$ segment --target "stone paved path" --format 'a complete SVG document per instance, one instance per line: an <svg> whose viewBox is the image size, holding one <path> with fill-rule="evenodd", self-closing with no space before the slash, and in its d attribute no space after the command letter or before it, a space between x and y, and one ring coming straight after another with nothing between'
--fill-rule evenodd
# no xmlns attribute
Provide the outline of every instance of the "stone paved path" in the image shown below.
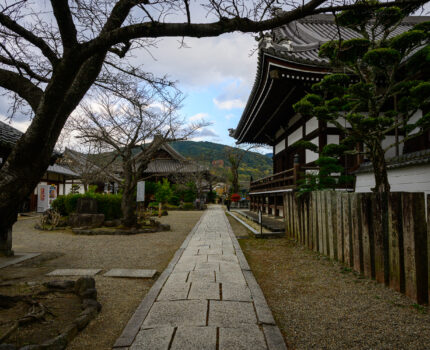
<svg viewBox="0 0 430 350"><path fill-rule="evenodd" d="M262 293L249 267L225 215L220 206L211 206L203 215L199 222L190 234L169 265L154 285L141 304L121 336L117 341L114 348L134 350L146 349L157 350L171 350L175 349L190 350L263 349L286 349L283 339Z"/></svg>

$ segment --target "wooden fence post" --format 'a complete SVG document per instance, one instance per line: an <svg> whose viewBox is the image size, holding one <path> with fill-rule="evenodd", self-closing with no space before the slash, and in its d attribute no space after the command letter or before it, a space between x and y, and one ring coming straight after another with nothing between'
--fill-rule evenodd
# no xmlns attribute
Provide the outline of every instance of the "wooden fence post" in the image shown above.
<svg viewBox="0 0 430 350"><path fill-rule="evenodd" d="M384 216L388 214L383 212L383 201L385 200L384 195L375 192L372 196L372 204L371 208L372 212L372 221L374 237L375 257L375 279L380 283L384 283L388 285L389 282L388 273L389 268L388 263L388 251L387 228L385 223Z"/></svg>
<svg viewBox="0 0 430 350"><path fill-rule="evenodd" d="M318 216L318 207L317 192L312 192L312 238L313 250L317 252L319 249L319 237Z"/></svg>
<svg viewBox="0 0 430 350"><path fill-rule="evenodd" d="M352 230L353 264L354 270L358 272L363 273L363 257L362 234L362 229L361 210L358 209L361 207L361 195L358 193L353 193L350 195L351 201L351 226Z"/></svg>
<svg viewBox="0 0 430 350"><path fill-rule="evenodd" d="M374 266L375 262L374 251L374 240L372 224L371 205L371 193L363 193L362 196L361 205L360 212L361 210L362 233L363 260L363 271L365 276L369 278L375 278L375 271Z"/></svg>
<svg viewBox="0 0 430 350"><path fill-rule="evenodd" d="M342 213L343 221L344 247L344 262L349 266L353 267L353 256L351 224L350 196L350 193L342 193L342 203L343 215Z"/></svg>
<svg viewBox="0 0 430 350"><path fill-rule="evenodd" d="M405 272L405 289L406 295L419 303L426 303L428 300L428 274L427 269L428 265L427 248L427 229L425 224L425 214L424 193L402 193L403 231L404 252Z"/></svg>
<svg viewBox="0 0 430 350"><path fill-rule="evenodd" d="M343 220L342 193L337 193L336 204L337 227L337 251L338 255L337 257L338 261L342 262L346 261L344 259L344 243L343 224Z"/></svg>
<svg viewBox="0 0 430 350"><path fill-rule="evenodd" d="M428 278L428 296L430 300L430 194L428 195L427 196L427 248L428 266L427 270Z"/></svg>
<svg viewBox="0 0 430 350"><path fill-rule="evenodd" d="M327 194L327 228L329 248L330 259L338 259L337 252L337 227L336 212L337 214L336 205L337 204L336 197L337 193L334 191L329 191Z"/></svg>
<svg viewBox="0 0 430 350"><path fill-rule="evenodd" d="M388 207L388 247L389 269L389 283L390 287L400 292L404 292L405 285L404 268L403 243L402 222L402 193L391 193L389 198Z"/></svg>

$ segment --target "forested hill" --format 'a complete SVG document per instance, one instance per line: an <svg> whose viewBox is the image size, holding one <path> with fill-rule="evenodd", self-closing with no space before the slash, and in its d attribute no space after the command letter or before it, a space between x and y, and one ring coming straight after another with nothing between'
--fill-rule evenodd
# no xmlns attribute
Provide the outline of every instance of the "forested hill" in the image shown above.
<svg viewBox="0 0 430 350"><path fill-rule="evenodd" d="M226 172L230 165L227 158L226 152L226 148L231 148L228 146L212 142L198 141L181 141L171 143L172 147L185 157L198 161L204 162L211 165L211 168L218 170L217 173L222 172L223 168ZM239 171L241 181L247 181L251 175L255 179L270 175L272 172L272 159L265 155L255 152L247 152L243 159ZM218 162L221 160L225 164L221 166L222 162Z"/></svg>

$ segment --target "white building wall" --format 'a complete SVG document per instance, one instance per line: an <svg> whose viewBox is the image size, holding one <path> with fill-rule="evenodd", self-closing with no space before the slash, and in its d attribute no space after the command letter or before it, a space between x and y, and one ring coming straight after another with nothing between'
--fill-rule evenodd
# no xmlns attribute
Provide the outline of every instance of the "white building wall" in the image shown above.
<svg viewBox="0 0 430 350"><path fill-rule="evenodd" d="M314 161L318 159L320 154L311 150L306 149L305 154L305 163L309 163ZM317 137L311 140L309 141L317 146L318 146L319 138Z"/></svg>
<svg viewBox="0 0 430 350"><path fill-rule="evenodd" d="M314 117L307 121L305 125L305 129L306 135L310 134L312 132L317 129L318 129L318 119L315 117Z"/></svg>
<svg viewBox="0 0 430 350"><path fill-rule="evenodd" d="M302 139L303 133L303 127L299 127L299 128L292 132L288 137L288 146L290 146L294 143Z"/></svg>
<svg viewBox="0 0 430 350"><path fill-rule="evenodd" d="M279 143L275 145L274 149L274 153L277 154L284 150L285 148L285 143L286 143L285 139L279 142Z"/></svg>
<svg viewBox="0 0 430 350"><path fill-rule="evenodd" d="M419 165L392 169L388 170L388 179L391 187L391 191L396 192L404 191L405 192L425 192L426 194L430 194L430 164L423 165ZM373 172L369 173L363 173L357 174L355 192L371 192L371 188L375 187L375 182Z"/></svg>

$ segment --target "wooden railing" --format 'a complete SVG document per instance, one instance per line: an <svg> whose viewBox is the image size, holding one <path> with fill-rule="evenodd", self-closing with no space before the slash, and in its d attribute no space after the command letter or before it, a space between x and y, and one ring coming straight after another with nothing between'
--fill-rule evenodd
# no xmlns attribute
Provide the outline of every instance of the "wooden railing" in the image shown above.
<svg viewBox="0 0 430 350"><path fill-rule="evenodd" d="M256 192L260 192L273 191L287 189L293 189L297 187L299 180L305 176L306 171L311 170L319 170L319 167L313 166L304 166L299 164L295 164L293 168L289 169L283 171L257 180L250 183L250 193ZM351 184L346 184L335 186L338 188L351 188Z"/></svg>
<svg viewBox="0 0 430 350"><path fill-rule="evenodd" d="M297 167L296 167L259 179L250 183L250 192L255 192L281 189L294 188L296 185L298 178L298 174Z"/></svg>

